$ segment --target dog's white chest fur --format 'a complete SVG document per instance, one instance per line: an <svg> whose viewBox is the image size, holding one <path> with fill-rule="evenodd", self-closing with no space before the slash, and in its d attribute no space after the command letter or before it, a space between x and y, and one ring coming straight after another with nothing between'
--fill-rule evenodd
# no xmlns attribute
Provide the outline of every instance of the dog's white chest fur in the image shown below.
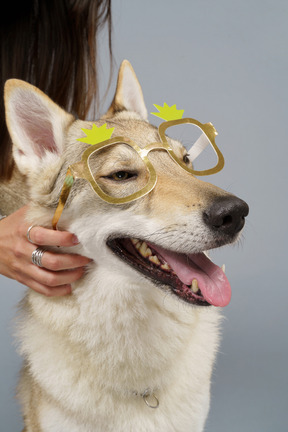
<svg viewBox="0 0 288 432"><path fill-rule="evenodd" d="M39 422L42 431L49 432L131 431L200 432L203 428L209 406L209 393L211 372L218 341L217 331L219 317L216 308L200 309L192 308L165 295L159 290L150 290L142 279L136 288L128 280L120 276L116 283L114 275L109 276L106 268L94 269L85 279L85 286L79 285L72 296L77 296L77 302L67 299L66 304L52 298L48 309L46 299L31 292L27 304L27 318L21 332L22 351L31 361L31 373L37 377L46 396L39 407ZM148 408L141 395L148 388L155 393L160 403L157 409ZM97 281L97 294L87 287Z"/></svg>

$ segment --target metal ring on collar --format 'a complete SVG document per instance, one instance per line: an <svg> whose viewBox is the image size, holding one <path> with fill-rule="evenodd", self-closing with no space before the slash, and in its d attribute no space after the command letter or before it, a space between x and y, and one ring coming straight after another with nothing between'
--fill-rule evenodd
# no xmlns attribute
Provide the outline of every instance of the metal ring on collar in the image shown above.
<svg viewBox="0 0 288 432"><path fill-rule="evenodd" d="M33 227L35 227L35 225L31 225L28 229L26 234L27 238L30 243L34 244L31 239L30 236L30 232Z"/></svg>
<svg viewBox="0 0 288 432"><path fill-rule="evenodd" d="M145 403L149 408L156 409L159 407L159 401L158 399L153 392L152 393L150 389L148 389L141 395Z"/></svg>
<svg viewBox="0 0 288 432"><path fill-rule="evenodd" d="M47 249L43 248L37 247L32 253L31 259L33 264L38 266L39 267L43 267L42 262L42 258L46 250Z"/></svg>

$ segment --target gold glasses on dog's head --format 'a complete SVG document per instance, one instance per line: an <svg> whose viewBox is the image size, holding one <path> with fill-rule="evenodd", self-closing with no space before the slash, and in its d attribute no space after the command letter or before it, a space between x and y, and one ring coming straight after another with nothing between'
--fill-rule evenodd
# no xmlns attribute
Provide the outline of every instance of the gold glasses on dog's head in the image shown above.
<svg viewBox="0 0 288 432"><path fill-rule="evenodd" d="M53 218L52 225L55 230L75 179L84 179L89 182L92 188L99 197L110 204L124 204L136 200L152 191L156 184L157 180L156 170L148 158L148 154L152 151L166 151L177 165L190 174L200 176L213 174L221 170L224 165L224 159L215 142L217 132L211 123L203 124L193 118L182 118L183 111L176 110L176 105L169 107L165 103L163 107L157 107L160 113L151 113L167 121L161 123L158 129L159 141L151 143L141 149L134 141L122 136L118 136L111 138L114 128L107 129L106 124L98 127L94 123L91 129L83 129L87 136L78 140L92 145L83 152L81 161L69 166L61 193L58 205ZM167 134L174 126L186 124L198 131L198 137L187 154L181 159L176 155L168 141ZM217 155L217 164L211 167L199 170L193 168L192 163L209 144ZM115 182L123 187L109 188L110 182Z"/></svg>

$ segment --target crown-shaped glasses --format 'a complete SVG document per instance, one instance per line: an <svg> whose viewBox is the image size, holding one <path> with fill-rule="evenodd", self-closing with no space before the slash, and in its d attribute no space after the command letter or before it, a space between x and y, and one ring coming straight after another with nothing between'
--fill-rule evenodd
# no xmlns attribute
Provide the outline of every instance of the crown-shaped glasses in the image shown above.
<svg viewBox="0 0 288 432"><path fill-rule="evenodd" d="M92 129L82 129L87 136L78 140L92 145L83 152L81 161L69 166L62 189L58 205L53 218L52 225L55 230L73 184L75 180L80 178L88 181L96 194L103 200L111 204L125 204L138 199L152 191L157 181L157 173L148 156L151 151L166 151L177 165L190 174L198 176L211 175L221 170L224 165L224 159L215 142L217 131L211 123L203 124L193 118L182 118L184 110L176 110L176 104L171 107L164 103L163 107L155 105L159 113L150 113L166 120L158 126L159 141L150 143L143 148L139 147L137 143L124 136L116 136L111 138L114 128L107 129L106 124L99 127L93 124ZM188 158L180 159L175 153L166 134L171 127L183 124L189 124L200 131L200 136L189 150ZM204 170L194 170L192 163L209 144L217 156L217 164ZM121 183L123 187L118 187L111 193L111 188L107 188L101 179L106 181ZM111 160L109 175L107 172L101 175L101 166L106 163ZM142 174L135 176L135 171ZM131 172L131 162L134 167ZM121 151L118 150L121 144Z"/></svg>

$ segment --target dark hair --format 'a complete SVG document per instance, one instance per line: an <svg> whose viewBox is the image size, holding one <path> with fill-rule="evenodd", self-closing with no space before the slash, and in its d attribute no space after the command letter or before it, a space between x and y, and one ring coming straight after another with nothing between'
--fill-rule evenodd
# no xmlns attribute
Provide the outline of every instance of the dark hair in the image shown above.
<svg viewBox="0 0 288 432"><path fill-rule="evenodd" d="M112 52L111 35L112 31L111 8L111 0L23 0L16 5L12 2L7 3L8 10L2 11L0 21L0 84L1 88L0 113L0 179L10 179L13 169L13 163L11 153L11 143L5 121L3 94L5 81L10 78L18 78L29 82L38 87L61 106L79 118L85 118L93 101L95 110L99 103L98 88L97 61L97 35L100 29L107 23L109 35L108 41L111 66Z"/></svg>

